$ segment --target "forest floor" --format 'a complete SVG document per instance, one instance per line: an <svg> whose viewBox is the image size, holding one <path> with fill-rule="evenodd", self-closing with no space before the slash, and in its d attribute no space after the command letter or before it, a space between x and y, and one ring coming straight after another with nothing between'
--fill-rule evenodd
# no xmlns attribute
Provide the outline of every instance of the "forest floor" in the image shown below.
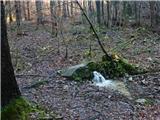
<svg viewBox="0 0 160 120"><path fill-rule="evenodd" d="M148 70L150 72L144 74L129 76L133 78L129 82L128 78L118 78L119 80L128 79L127 87L134 99L131 100L115 91L104 88L98 88L88 81L81 83L61 77L57 73L58 70L80 63L87 57L86 54L89 49L89 45L91 44L94 55L94 59L99 60L103 54L100 49L96 40L88 31L86 25L63 26L68 29L63 31L63 36L58 34L58 37L54 37L42 26L37 31L36 29L35 23L23 23L23 30L26 35L17 37L14 24L8 28L8 35L12 58L13 65L15 70L16 78L23 96L31 102L36 103L57 116L52 119L77 120L160 120L160 36L143 28L128 28L107 30L103 29L99 30L99 34L104 46L107 51L116 53L126 58L129 62L134 63ZM65 59L66 50L65 45L68 45L68 55ZM32 120L37 119L36 114L31 116Z"/></svg>

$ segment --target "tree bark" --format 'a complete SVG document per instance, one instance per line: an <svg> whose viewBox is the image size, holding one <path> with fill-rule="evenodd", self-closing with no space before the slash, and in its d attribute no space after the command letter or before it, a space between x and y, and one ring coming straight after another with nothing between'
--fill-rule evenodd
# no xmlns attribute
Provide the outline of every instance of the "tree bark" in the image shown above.
<svg viewBox="0 0 160 120"><path fill-rule="evenodd" d="M110 27L110 3L111 2L107 1L107 27Z"/></svg>
<svg viewBox="0 0 160 120"><path fill-rule="evenodd" d="M92 1L88 1L88 15L91 20L92 14L93 10L92 12L92 6L91 5Z"/></svg>
<svg viewBox="0 0 160 120"><path fill-rule="evenodd" d="M15 78L13 66L12 66L10 53L9 46L7 38L7 29L5 17L5 11L3 2L1 0L1 51L2 49L1 56L1 76L2 92L1 94L2 96L1 100L2 104L1 102L2 107L4 107L8 104L9 104L10 101L21 95Z"/></svg>
<svg viewBox="0 0 160 120"><path fill-rule="evenodd" d="M135 15L135 22L137 26L138 21L137 8L137 1L134 1L134 5Z"/></svg>
<svg viewBox="0 0 160 120"><path fill-rule="evenodd" d="M69 6L69 2L67 1L66 5L67 3L67 11L68 17L70 17L70 13Z"/></svg>
<svg viewBox="0 0 160 120"><path fill-rule="evenodd" d="M101 22L101 16L100 5L100 1L98 1L100 0L96 1L96 5L97 13L97 22L100 26Z"/></svg>
<svg viewBox="0 0 160 120"><path fill-rule="evenodd" d="M27 20L28 20L32 19L30 17L30 3L29 5L30 1L27 1Z"/></svg>
<svg viewBox="0 0 160 120"><path fill-rule="evenodd" d="M42 6L42 1L36 0L36 4L37 18L37 28L38 30L38 26L41 24L43 24L43 19Z"/></svg>
<svg viewBox="0 0 160 120"><path fill-rule="evenodd" d="M137 26L140 26L141 22L141 1L139 1L139 6L138 10L139 8L138 18L138 22Z"/></svg>
<svg viewBox="0 0 160 120"><path fill-rule="evenodd" d="M55 1L51 0L50 0L50 10L51 16L52 30L52 34L53 36L56 32L57 35L57 27L56 29L57 25L54 14L53 8L55 5Z"/></svg>
<svg viewBox="0 0 160 120"><path fill-rule="evenodd" d="M156 20L155 19L156 25L159 25L160 23L160 14L159 16L160 10L160 2L156 2L156 16L155 14Z"/></svg>
<svg viewBox="0 0 160 120"><path fill-rule="evenodd" d="M17 35L20 35L22 32L20 26L22 17L21 16L21 8L20 1L15 1L15 7L16 13L16 17L17 31Z"/></svg>
<svg viewBox="0 0 160 120"><path fill-rule="evenodd" d="M155 23L155 14L154 9L155 1L149 1L150 9L150 19L151 27L154 27Z"/></svg>
<svg viewBox="0 0 160 120"><path fill-rule="evenodd" d="M67 16L67 10L66 5L66 1L63 1L63 16L65 20Z"/></svg>
<svg viewBox="0 0 160 120"><path fill-rule="evenodd" d="M71 2L71 7L70 5L71 9L71 16L73 16L73 1L71 0L70 4Z"/></svg>
<svg viewBox="0 0 160 120"><path fill-rule="evenodd" d="M101 3L102 7L102 19L104 24L106 24L105 18L104 15L104 1L103 0L101 1L102 5Z"/></svg>
<svg viewBox="0 0 160 120"><path fill-rule="evenodd" d="M25 20L27 20L26 7L26 3L27 2L23 1L23 12Z"/></svg>
<svg viewBox="0 0 160 120"><path fill-rule="evenodd" d="M12 14L11 5L11 1L8 1L9 9L9 23L11 24L13 21Z"/></svg>

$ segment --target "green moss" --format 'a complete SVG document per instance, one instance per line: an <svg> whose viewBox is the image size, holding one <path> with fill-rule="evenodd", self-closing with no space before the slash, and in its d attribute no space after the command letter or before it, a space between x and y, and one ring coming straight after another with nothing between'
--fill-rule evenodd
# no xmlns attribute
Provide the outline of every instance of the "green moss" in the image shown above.
<svg viewBox="0 0 160 120"><path fill-rule="evenodd" d="M155 102L155 100L148 98L147 97L145 104L146 106L151 105L153 105Z"/></svg>
<svg viewBox="0 0 160 120"><path fill-rule="evenodd" d="M77 81L81 81L92 78L93 75L92 74L93 71L97 69L97 66L98 64L94 62L89 62L86 66L82 67L81 67L75 71L71 77L73 79Z"/></svg>
<svg viewBox="0 0 160 120"><path fill-rule="evenodd" d="M11 101L9 105L8 105L4 108L3 108L1 112L2 118L2 120L27 120L28 118L28 114L31 110L31 108L28 102L22 98L21 97L17 99Z"/></svg>
<svg viewBox="0 0 160 120"><path fill-rule="evenodd" d="M74 71L72 73L70 76L72 79L77 81L90 80L93 78L93 71L97 71L101 73L102 75L106 76L106 75L110 77L111 78L118 77L122 77L126 74L131 74L129 75L140 73L144 71L140 69L135 66L135 65L128 63L128 61L116 55L113 55L112 58L112 60L108 60L107 57L103 56L101 61L97 62L89 62L84 66L80 67Z"/></svg>
<svg viewBox="0 0 160 120"><path fill-rule="evenodd" d="M29 119L29 114L34 113L38 113L38 117L41 118L45 117L46 115L46 114L45 110L36 105L36 106L28 102L28 101L21 97L18 98L13 100L6 106L7 107L2 108L1 115L2 120L29 120L30 118ZM37 117L36 119L38 119Z"/></svg>
<svg viewBox="0 0 160 120"><path fill-rule="evenodd" d="M132 74L136 74L141 72L144 71L138 68L134 65L129 63L128 62L127 60L122 58L118 58L116 59L112 58L112 61L108 61L104 55L102 58L102 62L99 62L99 72L100 72L105 69L106 74L109 75L110 78L117 77L121 77L125 75L126 73L132 75Z"/></svg>

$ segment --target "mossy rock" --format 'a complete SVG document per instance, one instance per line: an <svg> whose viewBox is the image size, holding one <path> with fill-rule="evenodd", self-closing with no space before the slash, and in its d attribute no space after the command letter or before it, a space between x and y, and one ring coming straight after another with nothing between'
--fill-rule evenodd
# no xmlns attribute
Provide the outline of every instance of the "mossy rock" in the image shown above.
<svg viewBox="0 0 160 120"><path fill-rule="evenodd" d="M125 59L117 56L115 57L116 56L112 56L112 61L107 60L105 56L103 56L102 59L103 60L99 62L99 72L101 72L101 70L105 71L107 75L111 78L118 77L122 77L126 74L127 74L131 75L141 73L145 71L143 70L142 69L137 67L136 65L128 63L129 62Z"/></svg>
<svg viewBox="0 0 160 120"><path fill-rule="evenodd" d="M72 66L68 68L64 69L60 71L59 70L60 75L64 77L73 79L77 81L82 81L82 80L91 78L92 74L93 71L97 69L96 68L97 64L94 62L85 62L87 63L83 63L78 65Z"/></svg>
<svg viewBox="0 0 160 120"><path fill-rule="evenodd" d="M109 76L109 78L119 77L123 77L126 73L127 74L131 75L143 72L144 71L138 68L134 65L133 64L129 64L127 60L124 59L117 56L112 56L112 60L111 61L109 60L104 56L103 56L101 61L97 62L90 62L84 63L74 66L61 70L60 73L61 76L73 79L77 81L90 80L93 78L93 71L97 71L101 73L101 74L105 76Z"/></svg>

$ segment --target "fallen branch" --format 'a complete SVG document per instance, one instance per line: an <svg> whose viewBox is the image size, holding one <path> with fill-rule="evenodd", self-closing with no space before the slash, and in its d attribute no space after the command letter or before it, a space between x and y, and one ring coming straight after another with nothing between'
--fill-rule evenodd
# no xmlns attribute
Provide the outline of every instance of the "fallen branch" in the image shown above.
<svg viewBox="0 0 160 120"><path fill-rule="evenodd" d="M83 14L89 23L91 28L93 31L95 35L102 50L105 54L107 59L111 61L112 61L111 55L110 57L104 48L97 33L96 32L92 24L87 15L82 7L77 0L76 2L80 8L83 13Z"/></svg>
<svg viewBox="0 0 160 120"><path fill-rule="evenodd" d="M19 77L28 77L26 76L33 77L52 77L53 75L50 76L46 75L33 74L27 74L29 75L25 74L17 74L14 76Z"/></svg>

